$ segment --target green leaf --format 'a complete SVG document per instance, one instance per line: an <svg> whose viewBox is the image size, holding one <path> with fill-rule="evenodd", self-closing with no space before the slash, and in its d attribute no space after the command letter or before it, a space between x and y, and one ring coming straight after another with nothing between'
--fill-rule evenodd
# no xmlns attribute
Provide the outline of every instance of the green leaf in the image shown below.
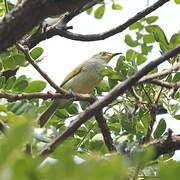
<svg viewBox="0 0 180 180"><path fill-rule="evenodd" d="M142 54L147 55L148 55L148 53L152 51L153 46L147 46L146 44L142 44L141 46L141 50Z"/></svg>
<svg viewBox="0 0 180 180"><path fill-rule="evenodd" d="M1 62L0 63L0 72L3 68L3 66Z"/></svg>
<svg viewBox="0 0 180 180"><path fill-rule="evenodd" d="M164 119L162 118L159 122L153 134L154 138L158 138L162 136L161 135L165 132L166 128L166 123Z"/></svg>
<svg viewBox="0 0 180 180"><path fill-rule="evenodd" d="M180 0L174 0L176 4L180 4Z"/></svg>
<svg viewBox="0 0 180 180"><path fill-rule="evenodd" d="M143 54L138 54L137 57L137 64L140 65L144 63L147 59Z"/></svg>
<svg viewBox="0 0 180 180"><path fill-rule="evenodd" d="M80 105L83 111L84 110L91 104L89 102L81 101L80 100Z"/></svg>
<svg viewBox="0 0 180 180"><path fill-rule="evenodd" d="M110 78L108 78L108 81L110 89L111 89L118 84L118 81Z"/></svg>
<svg viewBox="0 0 180 180"><path fill-rule="evenodd" d="M151 24L158 20L158 16L151 16L146 18L146 22L149 24Z"/></svg>
<svg viewBox="0 0 180 180"><path fill-rule="evenodd" d="M66 107L66 110L69 112L67 113L73 114L77 114L78 112L78 105L74 103L71 103L70 105Z"/></svg>
<svg viewBox="0 0 180 180"><path fill-rule="evenodd" d="M120 79L119 74L115 73L114 73L109 77L113 80L119 80Z"/></svg>
<svg viewBox="0 0 180 180"><path fill-rule="evenodd" d="M100 73L100 75L104 77L105 76L109 76L113 74L114 72L112 68L113 67L108 66L106 68L105 66L105 70L104 68Z"/></svg>
<svg viewBox="0 0 180 180"><path fill-rule="evenodd" d="M84 127L79 128L76 132L76 136L77 135L80 137L84 137L87 133L87 129Z"/></svg>
<svg viewBox="0 0 180 180"><path fill-rule="evenodd" d="M180 44L180 33L177 33L173 34L173 35L170 40L170 48L173 48Z"/></svg>
<svg viewBox="0 0 180 180"><path fill-rule="evenodd" d="M144 35L139 32L136 32L136 39L138 40L142 38L143 36Z"/></svg>
<svg viewBox="0 0 180 180"><path fill-rule="evenodd" d="M14 117L16 124L13 125L10 129L6 135L6 139L1 139L1 143L0 154L1 154L0 161L0 166L2 170L1 172L5 173L6 170L11 168L12 164L16 161L18 157L22 156L22 150L23 146L30 138L31 132L32 132L30 124L25 118L18 118ZM3 164L8 164L8 166L2 169L2 167L5 165ZM0 176L2 180L2 173ZM12 157L14 158L9 158Z"/></svg>
<svg viewBox="0 0 180 180"><path fill-rule="evenodd" d="M28 103L24 103L20 106L19 107L16 111L15 113L16 115L20 115L27 111L28 110L30 110L30 105Z"/></svg>
<svg viewBox="0 0 180 180"><path fill-rule="evenodd" d="M161 27L160 27L156 25L148 25L150 26L146 26L146 31L150 33L153 33L154 37L156 41L161 43L165 46L168 47L168 41L164 32Z"/></svg>
<svg viewBox="0 0 180 180"><path fill-rule="evenodd" d="M21 54L15 54L17 55L13 55L12 57L14 60L16 65L23 66L25 66L26 60L25 61L25 56Z"/></svg>
<svg viewBox="0 0 180 180"><path fill-rule="evenodd" d="M157 177L158 175L159 179L164 180L177 180L178 178L180 166L180 162L178 161L172 160L168 160L170 161L161 162L160 166L158 170Z"/></svg>
<svg viewBox="0 0 180 180"><path fill-rule="evenodd" d="M10 58L3 59L3 63L4 69L11 69L12 70L16 68L17 66L15 61L12 57L8 57Z"/></svg>
<svg viewBox="0 0 180 180"><path fill-rule="evenodd" d="M172 117L178 120L180 120L180 114L176 114L178 115L176 115Z"/></svg>
<svg viewBox="0 0 180 180"><path fill-rule="evenodd" d="M129 34L125 36L125 40L123 41L127 42L125 43L131 47L135 47L139 45L138 41L133 40Z"/></svg>
<svg viewBox="0 0 180 180"><path fill-rule="evenodd" d="M135 125L136 122L135 121L131 121L131 119L129 119L128 114L123 114L121 117L121 122L122 128L128 132L129 133L134 134L136 131L135 127L136 128L135 126L136 124Z"/></svg>
<svg viewBox="0 0 180 180"><path fill-rule="evenodd" d="M44 81L38 80L33 81L29 82L28 86L27 86L25 90L24 88L24 92L30 93L35 92L40 92L46 88L46 83Z"/></svg>
<svg viewBox="0 0 180 180"><path fill-rule="evenodd" d="M0 17L4 15L5 12L3 8L0 8Z"/></svg>
<svg viewBox="0 0 180 180"><path fill-rule="evenodd" d="M168 46L163 43L160 42L159 44L160 48L163 53L167 52L169 48L168 47Z"/></svg>
<svg viewBox="0 0 180 180"><path fill-rule="evenodd" d="M31 106L29 103L21 101L17 101L19 102L12 103L8 105L8 110L13 112L14 114L19 115L20 115L29 110L30 110L30 106Z"/></svg>
<svg viewBox="0 0 180 180"><path fill-rule="evenodd" d="M1 90L4 86L6 79L4 76L1 76L0 79L0 88Z"/></svg>
<svg viewBox="0 0 180 180"><path fill-rule="evenodd" d="M143 42L146 43L153 43L155 40L153 34L145 34L147 35L143 35Z"/></svg>
<svg viewBox="0 0 180 180"><path fill-rule="evenodd" d="M65 119L69 117L69 115L66 109L58 109L55 114L60 118L63 119Z"/></svg>
<svg viewBox="0 0 180 180"><path fill-rule="evenodd" d="M122 10L124 8L120 5L115 3L112 4L112 9L115 10Z"/></svg>
<svg viewBox="0 0 180 180"><path fill-rule="evenodd" d="M106 92L109 91L109 86L107 82L106 81L102 81L96 86L98 87L96 87L98 91L102 92Z"/></svg>
<svg viewBox="0 0 180 180"><path fill-rule="evenodd" d="M16 77L14 76L9 78L8 79L6 82L5 88L6 90L10 90L13 86L16 80Z"/></svg>
<svg viewBox="0 0 180 180"><path fill-rule="evenodd" d="M103 17L105 10L105 5L104 4L102 5L95 10L94 15L97 19L101 19Z"/></svg>
<svg viewBox="0 0 180 180"><path fill-rule="evenodd" d="M129 27L130 30L134 30L137 29L141 30L145 27L139 22L136 22L131 25Z"/></svg>
<svg viewBox="0 0 180 180"><path fill-rule="evenodd" d="M28 81L26 80L18 80L15 84L13 88L14 91L23 91L28 85Z"/></svg>
<svg viewBox="0 0 180 180"><path fill-rule="evenodd" d="M43 53L43 48L39 47L34 47L36 48L33 48L30 52L31 57L35 60L39 58Z"/></svg>
<svg viewBox="0 0 180 180"><path fill-rule="evenodd" d="M117 63L116 64L115 70L118 72L123 68L123 64L125 60L125 57L124 56L120 56L118 59Z"/></svg>
<svg viewBox="0 0 180 180"><path fill-rule="evenodd" d="M126 53L126 58L129 62L130 61L136 57L136 53L133 49L129 49Z"/></svg>
<svg viewBox="0 0 180 180"><path fill-rule="evenodd" d="M102 139L102 135L100 134L96 134L92 139L92 141L90 143L90 147L88 147L92 150L97 150L101 149L104 144Z"/></svg>
<svg viewBox="0 0 180 180"><path fill-rule="evenodd" d="M177 72L174 76L172 82L174 82L175 83L180 81L180 72Z"/></svg>

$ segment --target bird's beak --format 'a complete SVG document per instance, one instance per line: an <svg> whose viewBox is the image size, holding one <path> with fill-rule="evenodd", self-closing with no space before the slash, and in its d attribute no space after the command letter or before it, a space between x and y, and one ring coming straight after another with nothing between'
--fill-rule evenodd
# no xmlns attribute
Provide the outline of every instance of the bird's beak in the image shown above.
<svg viewBox="0 0 180 180"><path fill-rule="evenodd" d="M114 57L118 55L123 53L115 53L111 55Z"/></svg>
<svg viewBox="0 0 180 180"><path fill-rule="evenodd" d="M115 54L111 53L107 53L106 56L106 58L105 58L108 63L113 57L115 57L116 55L123 54L121 53L113 53Z"/></svg>

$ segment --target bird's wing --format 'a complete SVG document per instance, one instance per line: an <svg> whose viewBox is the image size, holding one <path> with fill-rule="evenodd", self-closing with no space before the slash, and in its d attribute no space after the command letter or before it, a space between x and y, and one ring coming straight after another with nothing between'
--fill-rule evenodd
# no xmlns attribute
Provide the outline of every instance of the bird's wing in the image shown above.
<svg viewBox="0 0 180 180"><path fill-rule="evenodd" d="M62 87L70 80L74 77L81 72L83 66L82 65L81 63L78 67L77 67L67 75L61 84L60 87Z"/></svg>

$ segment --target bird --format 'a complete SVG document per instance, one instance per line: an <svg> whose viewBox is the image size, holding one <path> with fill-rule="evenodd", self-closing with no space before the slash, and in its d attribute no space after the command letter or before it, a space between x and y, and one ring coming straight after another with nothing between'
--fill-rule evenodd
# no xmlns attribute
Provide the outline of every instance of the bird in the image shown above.
<svg viewBox="0 0 180 180"><path fill-rule="evenodd" d="M66 90L68 90L77 93L84 94L88 94L92 93L93 89L98 85L103 78L100 74L100 73L107 65L110 60L121 53L100 52L91 57L91 58L85 61L78 66L71 72L66 76L64 80L61 84L60 87ZM39 122L40 127L43 127L52 116L56 110L57 109L62 107L69 101L66 99L57 99L52 102L52 103L47 109L47 110L40 115Z"/></svg>

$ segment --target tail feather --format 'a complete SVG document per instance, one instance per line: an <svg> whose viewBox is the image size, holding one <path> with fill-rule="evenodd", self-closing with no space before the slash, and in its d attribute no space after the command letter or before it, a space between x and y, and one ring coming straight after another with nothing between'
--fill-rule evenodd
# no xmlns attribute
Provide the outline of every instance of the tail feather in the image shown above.
<svg viewBox="0 0 180 180"><path fill-rule="evenodd" d="M53 102L44 113L40 116L39 121L40 127L43 127L46 123L51 117L59 106L60 102L59 104L59 101L53 101Z"/></svg>

